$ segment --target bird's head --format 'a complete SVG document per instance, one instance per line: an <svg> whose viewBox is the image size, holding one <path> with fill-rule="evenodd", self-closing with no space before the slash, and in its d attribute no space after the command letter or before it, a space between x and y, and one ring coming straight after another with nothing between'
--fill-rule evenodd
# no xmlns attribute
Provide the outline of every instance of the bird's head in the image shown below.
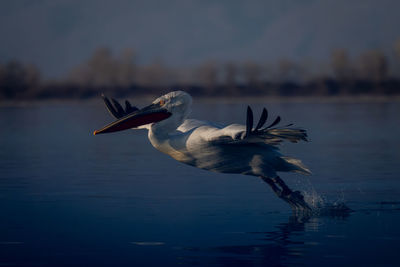
<svg viewBox="0 0 400 267"><path fill-rule="evenodd" d="M169 132L175 130L184 120L190 112L192 100L191 96L185 92L181 91L173 91L154 100L152 104L141 109L136 110L121 117L117 120L103 127L102 129L94 131L94 135L104 133L120 131L132 128L150 128L155 131L161 129L165 132Z"/></svg>

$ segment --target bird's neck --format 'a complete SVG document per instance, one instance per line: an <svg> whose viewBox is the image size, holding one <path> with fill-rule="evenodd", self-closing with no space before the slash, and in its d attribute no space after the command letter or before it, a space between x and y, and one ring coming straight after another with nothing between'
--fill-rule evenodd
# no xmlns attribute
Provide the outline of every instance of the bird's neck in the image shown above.
<svg viewBox="0 0 400 267"><path fill-rule="evenodd" d="M185 154L186 149L185 144L187 132L186 134L176 130L172 132L168 133L159 131L155 131L150 128L148 136L151 143L157 150L170 156L176 160L187 163L191 160L190 156L186 153Z"/></svg>
<svg viewBox="0 0 400 267"><path fill-rule="evenodd" d="M169 139L169 137L170 133L168 132L163 131L159 129L150 127L149 129L148 136L149 139L151 143L155 146L153 143L159 143Z"/></svg>
<svg viewBox="0 0 400 267"><path fill-rule="evenodd" d="M186 115L186 111L182 113L173 113L173 115L167 119L159 122L151 124L148 135L150 141L155 148L165 153L170 154L171 148L174 147L176 142L180 145L181 141L180 140L182 133L176 130L184 121Z"/></svg>
<svg viewBox="0 0 400 267"><path fill-rule="evenodd" d="M167 149L170 138L170 136L177 130L169 130L171 129L166 130L165 128L159 127L153 127L153 125L149 128L148 137L150 141L153 146L154 147L162 152Z"/></svg>

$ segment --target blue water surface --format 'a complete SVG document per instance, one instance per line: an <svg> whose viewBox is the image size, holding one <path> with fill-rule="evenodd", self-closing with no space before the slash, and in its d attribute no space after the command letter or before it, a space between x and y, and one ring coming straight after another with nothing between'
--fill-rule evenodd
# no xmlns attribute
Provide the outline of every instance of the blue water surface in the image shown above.
<svg viewBox="0 0 400 267"><path fill-rule="evenodd" d="M234 266L238 265L259 266L399 266L400 236L400 106L398 102L350 102L342 103L315 101L299 102L271 102L258 100L251 104L257 118L263 106L268 108L272 116L281 115L284 123L294 123L308 130L311 141L307 143L283 144L282 151L286 154L300 158L314 172L310 177L282 173L281 177L293 188L305 191L309 199L323 204L344 202L354 211L340 214L323 213L310 216L292 214L289 206L273 194L268 186L256 177L212 173L181 164L154 149L148 141L146 131L128 131L93 137L92 131L113 120L99 102L52 103L6 106L0 108L0 266L158 266L181 265ZM194 118L230 123L245 121L246 104L238 101L195 101L192 114ZM139 107L148 104L137 100Z"/></svg>

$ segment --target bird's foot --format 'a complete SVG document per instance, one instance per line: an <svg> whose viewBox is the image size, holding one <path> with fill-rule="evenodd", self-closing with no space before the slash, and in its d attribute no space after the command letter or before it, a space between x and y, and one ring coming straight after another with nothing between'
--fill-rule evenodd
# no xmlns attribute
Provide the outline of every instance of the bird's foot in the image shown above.
<svg viewBox="0 0 400 267"><path fill-rule="evenodd" d="M293 210L297 212L299 211L304 212L311 212L312 210L311 208L304 199L304 197L301 193L300 191L290 191L289 194L283 195L282 198L283 199L290 204Z"/></svg>
<svg viewBox="0 0 400 267"><path fill-rule="evenodd" d="M262 177L263 180L268 183L277 196L289 204L295 212L311 212L312 208L308 205L300 191L292 191L286 184L278 175L277 177L273 178Z"/></svg>

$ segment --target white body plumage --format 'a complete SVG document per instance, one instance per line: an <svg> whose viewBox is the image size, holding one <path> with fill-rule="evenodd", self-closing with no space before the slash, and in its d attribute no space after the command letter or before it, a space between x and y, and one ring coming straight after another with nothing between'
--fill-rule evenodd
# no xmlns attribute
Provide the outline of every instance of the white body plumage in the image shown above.
<svg viewBox="0 0 400 267"><path fill-rule="evenodd" d="M225 126L213 123L186 118L189 114L192 101L190 95L181 91L175 91L156 99L153 103L165 103L163 107L173 115L162 121L146 126L149 130L148 136L151 143L155 148L179 161L199 168L222 173L235 173L248 175L272 177L277 176L276 172L285 172L292 171L304 174L311 173L299 160L282 156L277 145L285 139L295 142L305 138L305 131L300 129L287 128L271 129L254 134L246 136L246 126L237 124Z"/></svg>

